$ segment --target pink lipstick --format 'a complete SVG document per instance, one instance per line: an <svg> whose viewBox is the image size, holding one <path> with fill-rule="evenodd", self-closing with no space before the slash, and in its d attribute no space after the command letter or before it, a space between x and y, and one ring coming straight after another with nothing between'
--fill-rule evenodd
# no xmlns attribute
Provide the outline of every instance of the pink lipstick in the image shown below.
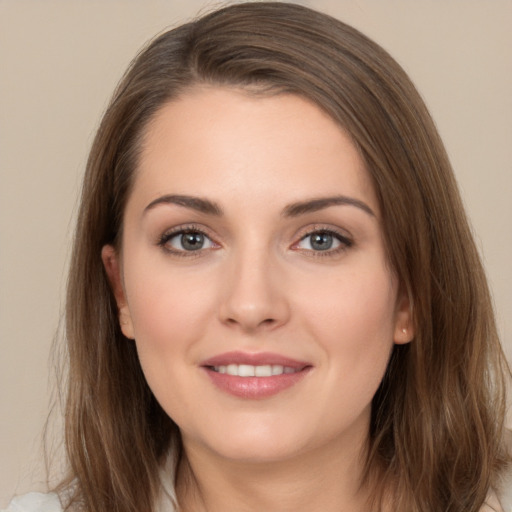
<svg viewBox="0 0 512 512"><path fill-rule="evenodd" d="M201 365L213 383L220 389L236 397L252 399L263 399L274 395L292 386L304 378L312 367L309 363L299 361L273 353L260 353L228 352L211 358L205 361Z"/></svg>

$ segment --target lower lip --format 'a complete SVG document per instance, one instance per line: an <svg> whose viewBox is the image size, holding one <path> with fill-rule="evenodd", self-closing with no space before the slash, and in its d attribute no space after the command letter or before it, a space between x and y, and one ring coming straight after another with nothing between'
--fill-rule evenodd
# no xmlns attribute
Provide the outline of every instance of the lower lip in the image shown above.
<svg viewBox="0 0 512 512"><path fill-rule="evenodd" d="M204 369L211 380L219 389L233 396L248 399L264 399L275 395L293 386L305 377L311 367L307 367L294 373L277 375L268 377L240 377L214 371L208 367L204 367Z"/></svg>

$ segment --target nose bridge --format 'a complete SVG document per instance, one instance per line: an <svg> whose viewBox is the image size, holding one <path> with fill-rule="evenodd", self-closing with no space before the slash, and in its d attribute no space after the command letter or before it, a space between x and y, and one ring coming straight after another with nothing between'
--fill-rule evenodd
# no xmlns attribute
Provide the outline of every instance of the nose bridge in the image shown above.
<svg viewBox="0 0 512 512"><path fill-rule="evenodd" d="M281 286L279 277L280 271L277 258L272 251L261 245L252 243L235 249L230 256L223 285L224 291L220 311L222 321L248 331L264 328L273 328L287 321L289 314L289 307L286 297L286 290Z"/></svg>

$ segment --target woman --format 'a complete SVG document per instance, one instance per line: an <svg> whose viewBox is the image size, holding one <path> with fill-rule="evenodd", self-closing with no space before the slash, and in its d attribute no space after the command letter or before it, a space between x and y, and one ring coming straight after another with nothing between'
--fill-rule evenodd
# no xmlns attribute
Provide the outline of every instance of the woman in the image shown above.
<svg viewBox="0 0 512 512"><path fill-rule="evenodd" d="M119 86L101 124L92 149L85 178L68 287L67 324L70 381L66 413L66 439L70 471L58 490L64 509L95 511L183 510L476 511L499 507L503 475L509 461L504 442L506 364L498 341L485 277L469 230L447 156L423 102L402 69L377 45L341 22L300 6L282 3L247 3L223 9L160 36L136 59ZM58 505L56 495L39 498Z"/></svg>

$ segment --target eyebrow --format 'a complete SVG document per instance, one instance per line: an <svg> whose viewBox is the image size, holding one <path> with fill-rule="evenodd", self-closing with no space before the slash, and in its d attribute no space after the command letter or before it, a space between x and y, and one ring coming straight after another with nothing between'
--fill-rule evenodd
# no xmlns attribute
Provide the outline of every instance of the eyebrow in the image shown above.
<svg viewBox="0 0 512 512"><path fill-rule="evenodd" d="M296 217L302 215L319 211L332 206L342 206L346 205L356 207L360 209L369 215L375 218L375 213L367 204L360 200L345 196L338 195L330 197L312 199L293 203L285 207L282 213L284 217ZM191 209L205 214L217 216L223 216L223 211L219 205L212 201L207 199L193 196L172 194L162 196L154 200L144 209L144 213L162 204L173 204Z"/></svg>
<svg viewBox="0 0 512 512"><path fill-rule="evenodd" d="M144 213L161 204L173 204L185 207L206 214L220 216L223 214L222 209L215 203L207 199L192 196L182 195L164 195L154 200L144 209Z"/></svg>
<svg viewBox="0 0 512 512"><path fill-rule="evenodd" d="M315 212L332 206L345 205L357 207L372 217L376 216L372 209L367 204L360 200L345 196L338 195L338 196L327 197L292 203L283 210L283 215L286 217L294 217L309 213Z"/></svg>

